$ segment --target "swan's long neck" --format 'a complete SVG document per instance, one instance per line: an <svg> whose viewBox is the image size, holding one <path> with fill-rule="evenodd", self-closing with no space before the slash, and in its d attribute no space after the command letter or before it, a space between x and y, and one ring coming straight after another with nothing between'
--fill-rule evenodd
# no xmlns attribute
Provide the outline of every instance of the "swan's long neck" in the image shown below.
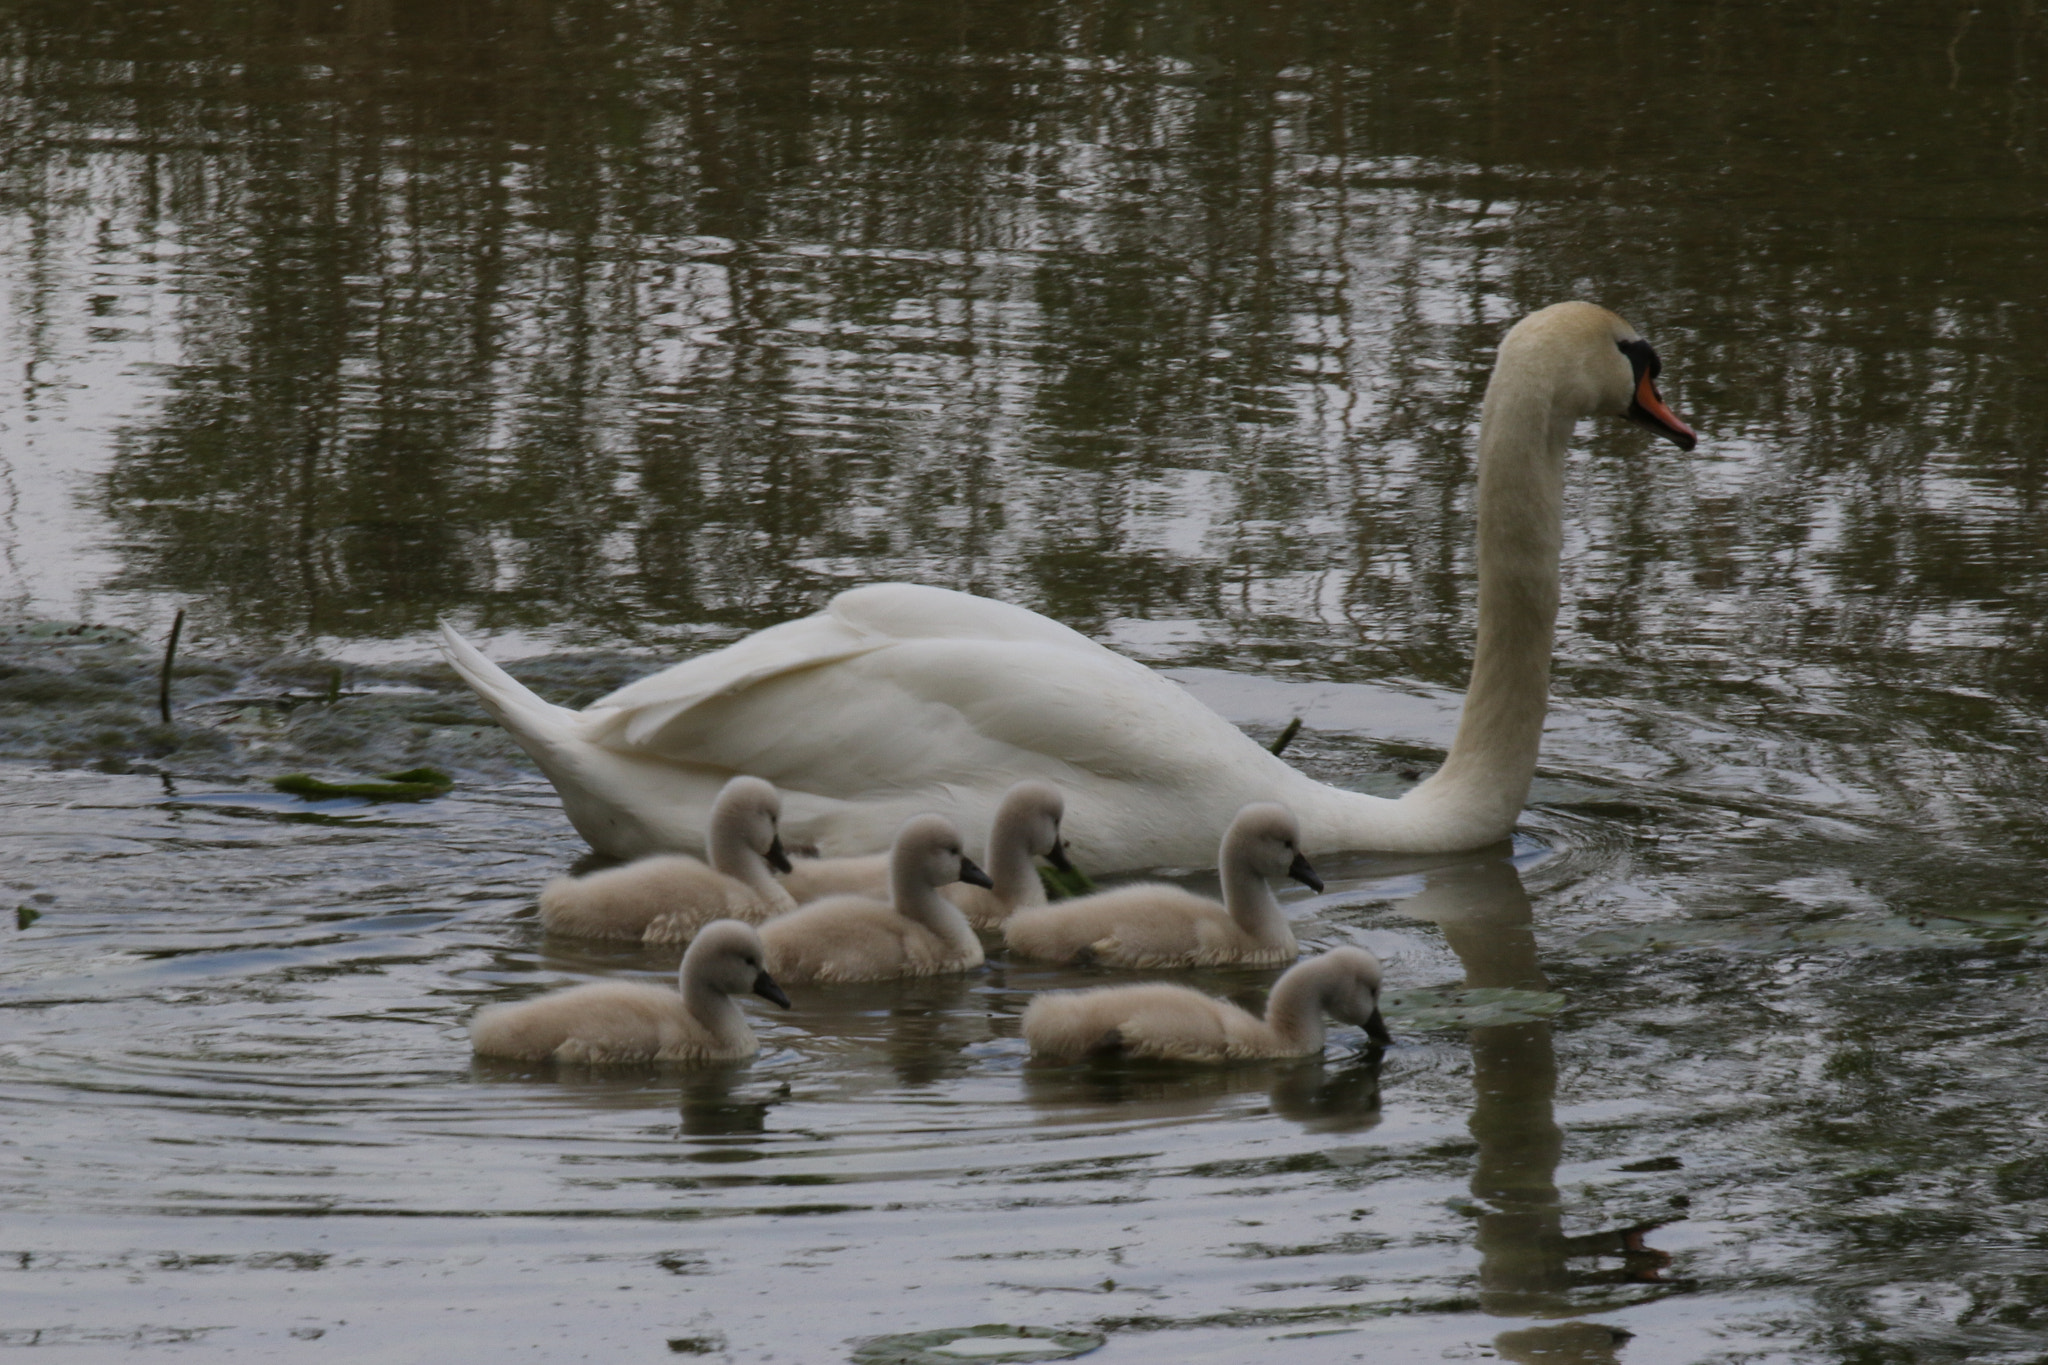
<svg viewBox="0 0 2048 1365"><path fill-rule="evenodd" d="M714 1036L723 1041L734 1042L751 1036L751 1031L744 1014L734 1000L724 991L693 974L687 961L681 970L679 982L686 1010Z"/></svg>
<svg viewBox="0 0 2048 1365"><path fill-rule="evenodd" d="M747 828L749 821L744 814L715 809L706 836L708 860L715 870L740 882L772 906L789 901L788 895L774 876L765 856L754 847Z"/></svg>
<svg viewBox="0 0 2048 1365"><path fill-rule="evenodd" d="M1325 1010L1326 974L1318 970L1320 963L1312 960L1292 968L1277 981L1269 996L1265 1020L1280 1045L1290 1052L1306 1053L1322 1051L1326 1035Z"/></svg>
<svg viewBox="0 0 2048 1365"><path fill-rule="evenodd" d="M994 895L1013 911L1045 904L1045 891L1037 871L1031 846L1031 836L1035 819L1033 812L1016 810L1006 807L999 810L991 832L987 851L988 863L987 871L993 883Z"/></svg>
<svg viewBox="0 0 2048 1365"><path fill-rule="evenodd" d="M1266 879L1246 864L1244 858L1232 856L1227 848L1221 857L1219 871L1225 906L1232 918L1244 932L1259 943L1277 945L1291 940L1291 929L1278 901Z"/></svg>
<svg viewBox="0 0 2048 1365"><path fill-rule="evenodd" d="M1559 596L1564 466L1567 447L1579 414L1558 401L1560 387L1542 364L1513 364L1504 359L1487 387L1479 444L1477 498L1477 626L1471 677L1455 737L1443 767L1403 799L1489 834L1473 840L1475 844L1506 836L1523 807L1534 772L1547 707L1549 674Z"/></svg>
<svg viewBox="0 0 2048 1365"><path fill-rule="evenodd" d="M891 884L893 903L898 913L916 922L958 947L977 945L979 941L959 908L940 894L927 875L929 851L899 843L893 851L891 859Z"/></svg>

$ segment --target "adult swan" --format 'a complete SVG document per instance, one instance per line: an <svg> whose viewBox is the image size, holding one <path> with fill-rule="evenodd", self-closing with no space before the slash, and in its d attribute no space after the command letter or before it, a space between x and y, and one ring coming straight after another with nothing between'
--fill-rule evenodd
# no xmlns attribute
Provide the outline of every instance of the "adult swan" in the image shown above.
<svg viewBox="0 0 2048 1365"><path fill-rule="evenodd" d="M1561 303L1525 317L1503 340L1484 401L1478 459L1478 619L1471 680L1454 742L1441 769L1398 800L1339 790L1305 777L1155 672L1029 610L970 595L899 583L844 591L821 613L779 625L636 682L576 713L539 699L444 625L448 659L552 781L574 826L595 849L618 857L700 848L711 802L733 774L755 774L784 790L784 835L833 855L885 849L906 818L936 810L970 831L986 830L1005 790L1024 777L1051 780L1066 796L1065 836L1077 860L1096 870L1207 863L1237 811L1250 801L1282 801L1297 814L1304 850L1450 851L1484 846L1508 835L1528 794L1545 717L1558 585L1566 446L1582 417L1628 417L1690 450L1697 436L1657 395L1658 356L1622 318L1587 303Z"/></svg>

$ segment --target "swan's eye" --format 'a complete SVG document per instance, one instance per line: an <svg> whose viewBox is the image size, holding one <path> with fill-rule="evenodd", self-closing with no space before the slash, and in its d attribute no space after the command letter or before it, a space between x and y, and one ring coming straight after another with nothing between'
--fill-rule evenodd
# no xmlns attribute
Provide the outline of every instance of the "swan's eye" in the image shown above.
<svg viewBox="0 0 2048 1365"><path fill-rule="evenodd" d="M1617 348L1630 361L1636 383L1640 383L1645 376L1654 379L1661 374L1661 360L1651 346L1644 340L1638 339L1616 342Z"/></svg>

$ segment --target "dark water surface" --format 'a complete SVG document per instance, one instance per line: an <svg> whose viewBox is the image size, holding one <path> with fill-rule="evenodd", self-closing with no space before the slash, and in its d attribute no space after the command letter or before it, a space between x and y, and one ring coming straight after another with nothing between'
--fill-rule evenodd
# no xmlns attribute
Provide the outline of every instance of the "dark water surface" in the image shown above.
<svg viewBox="0 0 2048 1365"><path fill-rule="evenodd" d="M41 917L0 943L0 1346L215 1359L844 1361L863 1338L1003 1321L1104 1333L1099 1361L2048 1361L2048 773L2048 108L2048 15L2031 3L1534 5L60 4L25 0L0 14L0 892ZM1397 1045L1376 1063L1346 1037L1320 1066L1076 1073L1028 1070L1015 1022L1031 992L1076 976L1001 964L961 981L814 992L763 1023L762 1059L730 1074L556 1074L472 1066L462 1026L476 1005L583 978L666 974L674 960L542 940L531 896L582 851L542 784L434 659L427 632L448 614L552 698L579 704L665 661L891 576L987 592L1040 609L1164 669L1258 736L1305 716L1294 757L1321 776L1393 791L1447 742L1469 648L1471 444L1491 346L1521 312L1574 295L1617 307L1663 352L1669 397L1706 437L1690 456L1622 427L1589 428L1572 470L1556 707L1533 805L1513 851L1325 867L1329 894L1289 902L1308 943L1365 942L1389 960ZM404 808L272 797L275 772L379 773L428 761L464 779L449 799ZM155 716L154 655L177 607L190 609L169 726ZM1255 999L1268 974L1219 972L1200 984Z"/></svg>

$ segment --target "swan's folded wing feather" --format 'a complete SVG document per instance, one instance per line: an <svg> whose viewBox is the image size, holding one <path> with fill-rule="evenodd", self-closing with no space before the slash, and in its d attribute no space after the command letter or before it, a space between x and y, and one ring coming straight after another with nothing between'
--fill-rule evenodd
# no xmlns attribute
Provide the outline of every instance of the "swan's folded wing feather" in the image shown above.
<svg viewBox="0 0 2048 1365"><path fill-rule="evenodd" d="M954 590L899 583L883 583L846 591L833 598L826 613L857 632L899 640L940 639L1033 642L1065 648L1101 648L1085 636L1032 610Z"/></svg>
<svg viewBox="0 0 2048 1365"><path fill-rule="evenodd" d="M664 749L663 732L705 702L738 693L782 675L844 660L889 644L888 638L859 630L828 614L818 614L768 628L726 647L690 659L635 682L593 703L583 715L582 737L589 742L624 749Z"/></svg>
<svg viewBox="0 0 2048 1365"><path fill-rule="evenodd" d="M921 772L949 772L964 783L980 782L992 763L1013 776L1031 773L1059 781L1067 769L1113 780L1172 783L1211 768L1189 760L1239 749L1260 753L1256 743L1181 688L1142 665L1084 640L1077 646L1050 646L1043 643L935 640L905 641L862 658L850 672L888 684L927 718L933 742L952 745L955 758L934 751L921 756Z"/></svg>
<svg viewBox="0 0 2048 1365"><path fill-rule="evenodd" d="M889 583L843 593L826 612L775 627L632 684L593 704L584 715L584 739L617 749L652 753L777 779L800 778L801 789L823 795L870 792L901 783L915 788L955 779L971 784L994 764L1010 772L1020 753L1040 755L1048 777L1062 764L1111 776L1151 776L1160 757L1177 753L1192 724L1240 739L1233 727L1148 669L1028 610L944 590Z"/></svg>

